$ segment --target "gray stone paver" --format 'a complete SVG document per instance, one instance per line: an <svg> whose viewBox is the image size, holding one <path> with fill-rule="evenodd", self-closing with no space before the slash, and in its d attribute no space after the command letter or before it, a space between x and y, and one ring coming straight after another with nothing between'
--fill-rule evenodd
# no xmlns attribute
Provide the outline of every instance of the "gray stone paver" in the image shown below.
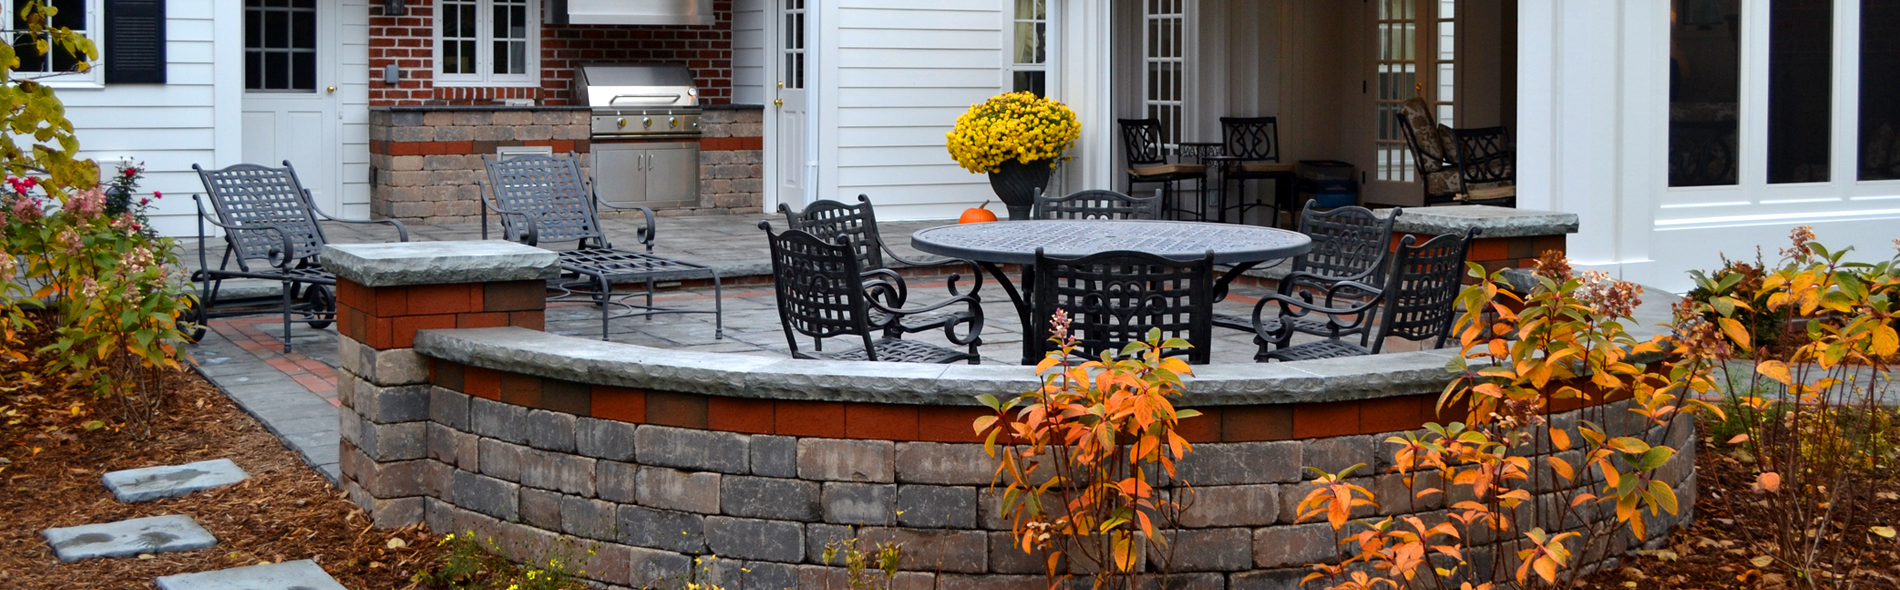
<svg viewBox="0 0 1900 590"><path fill-rule="evenodd" d="M219 570L159 577L155 581L160 590L344 590L346 589L312 560L297 560L271 564L264 564Z"/></svg>
<svg viewBox="0 0 1900 590"><path fill-rule="evenodd" d="M214 546L217 540L189 516L179 515L165 515L70 527L48 528L41 535L54 549L57 557L64 563L91 558L126 557L137 555L197 550Z"/></svg>
<svg viewBox="0 0 1900 590"><path fill-rule="evenodd" d="M133 503L184 495L240 482L248 478L248 474L228 458L171 466L160 466L109 472L102 477L105 486L114 493L117 500L124 503Z"/></svg>
<svg viewBox="0 0 1900 590"><path fill-rule="evenodd" d="M334 483L340 481L338 416L336 407L255 354L242 348L217 330L208 330L204 339L192 347L191 352L201 374L218 387L243 410L254 417L307 463ZM297 353L334 367L337 361L335 329L314 330L303 324L294 324L291 338ZM282 326L271 326L270 332L276 332Z"/></svg>

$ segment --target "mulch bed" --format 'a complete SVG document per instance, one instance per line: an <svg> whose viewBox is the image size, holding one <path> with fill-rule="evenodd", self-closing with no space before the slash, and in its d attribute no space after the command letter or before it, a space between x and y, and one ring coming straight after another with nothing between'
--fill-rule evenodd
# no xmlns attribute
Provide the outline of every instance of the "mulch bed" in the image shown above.
<svg viewBox="0 0 1900 590"><path fill-rule="evenodd" d="M80 424L110 414L110 403L48 385L0 394L0 519L0 588L151 588L157 576L230 568L267 562L313 559L349 589L410 588L410 578L422 565L434 563L441 550L421 526L395 531L373 530L365 515L324 478L197 374L180 373L167 375L165 407L151 438L142 441L110 428L87 431ZM39 534L44 529L167 514L187 514L219 539L216 548L118 559L94 559L61 564ZM230 458L252 476L241 484L181 497L127 505L116 502L100 480L106 471L216 459ZM74 402L82 404L81 416L71 415Z"/></svg>
<svg viewBox="0 0 1900 590"><path fill-rule="evenodd" d="M1589 588L1636 588L1666 590L1684 590L1808 588L1788 567L1774 563L1759 568L1750 561L1772 554L1773 542L1769 504L1750 488L1756 476L1737 459L1747 455L1733 453L1705 441L1697 456L1698 494L1693 528L1673 532L1669 547L1624 558L1622 568L1602 572L1588 578L1581 586ZM1866 492L1868 497L1858 498L1852 514L1835 521L1849 529L1834 542L1845 544L1863 560L1857 565L1819 574L1813 588L1900 589L1900 540L1879 537L1868 532L1870 526L1900 526L1900 488L1889 482Z"/></svg>

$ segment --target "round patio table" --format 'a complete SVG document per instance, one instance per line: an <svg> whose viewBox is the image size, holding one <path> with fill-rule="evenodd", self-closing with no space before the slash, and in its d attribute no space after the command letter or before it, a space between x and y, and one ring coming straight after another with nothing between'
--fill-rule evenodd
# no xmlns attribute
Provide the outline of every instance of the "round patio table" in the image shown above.
<svg viewBox="0 0 1900 590"><path fill-rule="evenodd" d="M1050 257L1072 258L1112 251L1134 251L1183 260L1196 260L1213 251L1215 264L1231 266L1215 283L1216 300L1224 296L1230 283L1244 272L1263 262L1299 256L1311 248L1311 239L1297 232L1259 226L1190 222L1121 220L1024 220L938 226L913 233L911 243L918 251L975 262L1000 283L1017 311L1024 333L1024 364L1034 364L1033 329L1029 310L1037 248ZM1022 267L1020 290L1002 269L1006 263Z"/></svg>

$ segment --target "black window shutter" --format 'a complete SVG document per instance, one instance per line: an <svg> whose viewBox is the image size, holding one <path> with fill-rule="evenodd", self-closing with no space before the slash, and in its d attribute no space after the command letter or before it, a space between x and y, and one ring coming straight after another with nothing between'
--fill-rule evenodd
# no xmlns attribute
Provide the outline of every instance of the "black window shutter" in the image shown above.
<svg viewBox="0 0 1900 590"><path fill-rule="evenodd" d="M104 0L103 54L105 82L109 84L166 84L166 29L164 0Z"/></svg>

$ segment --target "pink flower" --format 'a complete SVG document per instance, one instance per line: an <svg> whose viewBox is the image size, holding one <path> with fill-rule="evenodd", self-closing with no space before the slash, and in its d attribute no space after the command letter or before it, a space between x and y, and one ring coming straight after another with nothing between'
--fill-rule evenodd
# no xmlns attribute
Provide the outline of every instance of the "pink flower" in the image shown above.
<svg viewBox="0 0 1900 590"><path fill-rule="evenodd" d="M149 198L142 198L140 201L140 205L145 205L149 204L150 200Z"/></svg>
<svg viewBox="0 0 1900 590"><path fill-rule="evenodd" d="M81 218L90 218L97 215L103 211L107 199L102 191L95 189L87 189L77 193L68 200L67 207L73 214Z"/></svg>
<svg viewBox="0 0 1900 590"><path fill-rule="evenodd" d="M156 199L162 199L162 193L158 191L154 191L153 194L153 198Z"/></svg>

